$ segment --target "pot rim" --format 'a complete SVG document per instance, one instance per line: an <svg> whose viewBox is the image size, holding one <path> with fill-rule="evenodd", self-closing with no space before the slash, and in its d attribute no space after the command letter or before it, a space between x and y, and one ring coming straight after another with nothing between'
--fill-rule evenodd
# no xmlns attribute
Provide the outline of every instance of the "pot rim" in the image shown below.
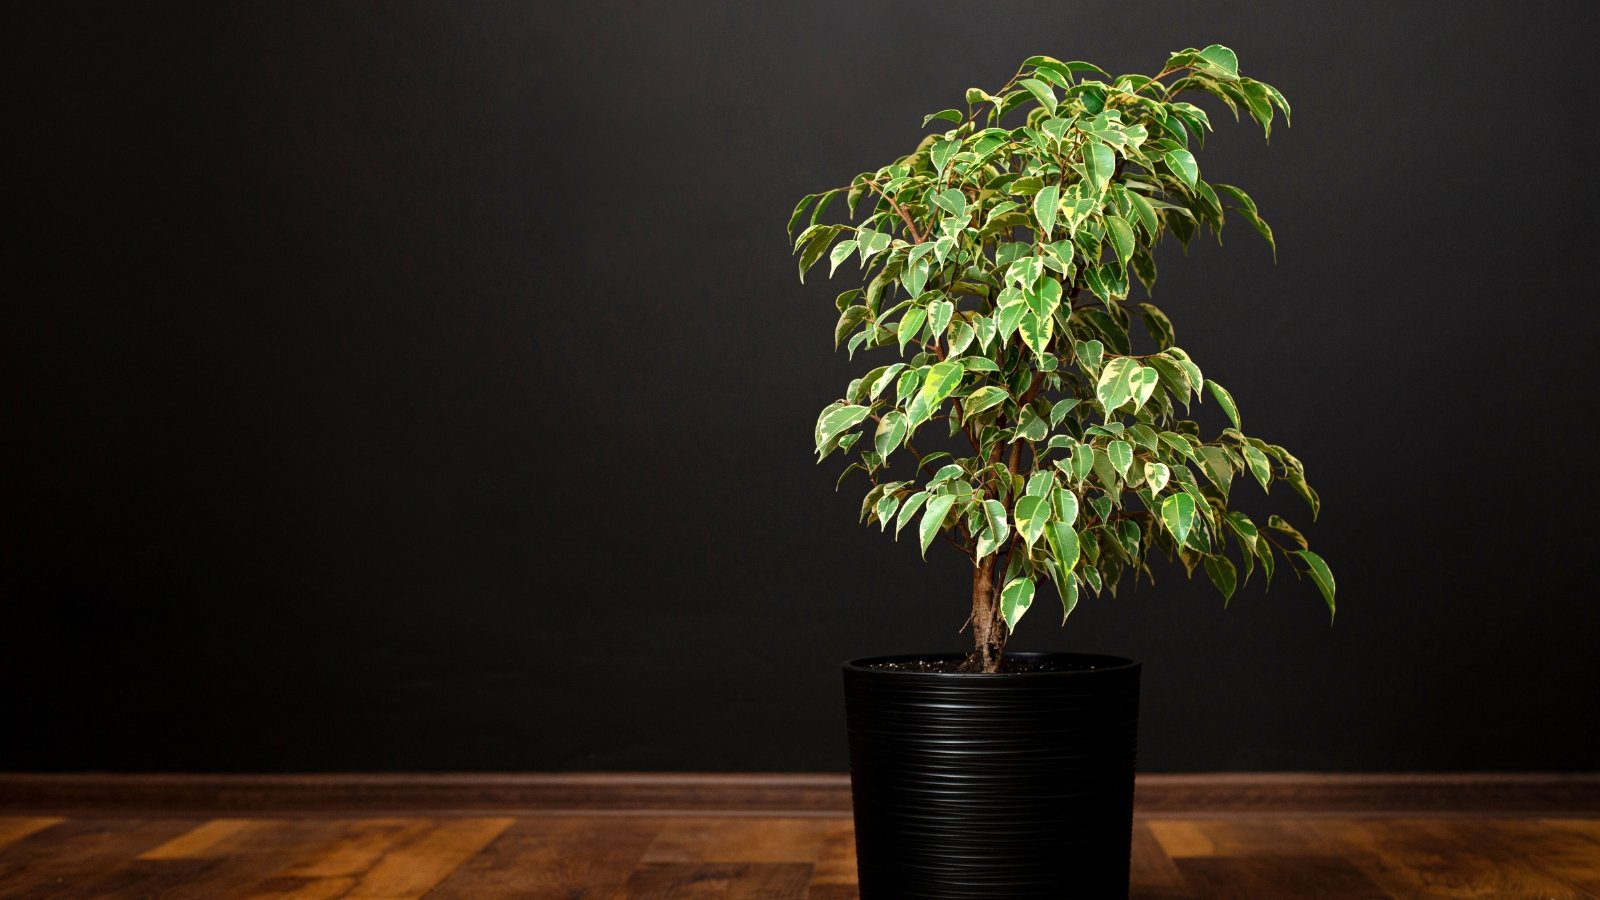
<svg viewBox="0 0 1600 900"><path fill-rule="evenodd" d="M1106 654L1071 652L1009 652L1005 656L1023 659L1071 658L1079 663L1090 662L1091 667L1054 671L980 673L970 672L928 672L873 668L873 664L927 660L964 659L966 654L948 652L891 654L858 658L844 662L841 667L847 672L857 672L875 676L938 679L1017 679L1085 676L1140 668L1141 663L1125 657Z"/></svg>

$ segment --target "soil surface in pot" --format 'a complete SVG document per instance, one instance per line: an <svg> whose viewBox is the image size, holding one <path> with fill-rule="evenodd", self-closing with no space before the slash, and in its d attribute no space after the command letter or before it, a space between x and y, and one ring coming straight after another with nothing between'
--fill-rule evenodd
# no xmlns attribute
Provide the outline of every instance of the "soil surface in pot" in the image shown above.
<svg viewBox="0 0 1600 900"><path fill-rule="evenodd" d="M1001 661L997 674L1074 671L1090 670L1097 667L1092 664L1073 662L1052 658L1041 659L1004 657ZM960 673L964 661L960 658L924 660L904 660L871 664L866 668L924 673Z"/></svg>

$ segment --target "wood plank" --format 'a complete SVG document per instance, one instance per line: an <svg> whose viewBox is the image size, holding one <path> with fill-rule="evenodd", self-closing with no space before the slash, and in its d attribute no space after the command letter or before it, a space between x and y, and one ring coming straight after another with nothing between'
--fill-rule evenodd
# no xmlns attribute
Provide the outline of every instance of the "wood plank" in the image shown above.
<svg viewBox="0 0 1600 900"><path fill-rule="evenodd" d="M180 835L201 824L193 820L169 819L154 821L95 817L69 820L35 832L0 850L0 881L8 897L49 898L83 898L97 895L85 885L108 870Z"/></svg>
<svg viewBox="0 0 1600 900"><path fill-rule="evenodd" d="M732 774L655 773L211 775L0 773L0 807L13 814L64 814L84 810L146 815L247 814L318 812L451 814L545 812L612 814L729 813L845 816L850 810L848 777L840 774ZM1600 772L1579 773L1337 774L1257 773L1145 774L1137 780L1136 808L1141 815L1158 816L1214 811L1231 813L1420 814L1496 812L1547 815L1600 815Z"/></svg>
<svg viewBox="0 0 1600 900"><path fill-rule="evenodd" d="M337 822L317 818L262 820L213 820L134 858L107 866L98 876L84 885L85 894L121 897L160 897L169 900L200 900L248 893L251 885L268 878L314 848L332 843L338 835Z"/></svg>
<svg viewBox="0 0 1600 900"><path fill-rule="evenodd" d="M753 900L806 900L813 867L804 863L645 863L637 869L624 887L612 895L613 900Z"/></svg>
<svg viewBox="0 0 1600 900"><path fill-rule="evenodd" d="M1359 869L1344 860L1328 856L1300 857L1279 855L1190 857L1174 860L1186 882L1194 891L1193 896L1214 900L1259 900L1329 898L1341 900L1395 900L1396 896L1375 884Z"/></svg>
<svg viewBox="0 0 1600 900"><path fill-rule="evenodd" d="M1193 897L1177 866L1154 835L1148 823L1141 822L1134 825L1132 835L1130 869L1130 900L1176 900Z"/></svg>
<svg viewBox="0 0 1600 900"><path fill-rule="evenodd" d="M5 847L30 835L66 821L63 817L0 817L0 850Z"/></svg>
<svg viewBox="0 0 1600 900"><path fill-rule="evenodd" d="M499 898L544 898L607 897L624 885L664 823L650 818L543 817L520 819L467 863L451 874L428 895L429 900L495 900Z"/></svg>
<svg viewBox="0 0 1600 900"><path fill-rule="evenodd" d="M506 817L445 820L416 839L386 853L356 881L355 885L342 896L352 898L386 898L390 900L419 897L433 888L512 825L514 820Z"/></svg>
<svg viewBox="0 0 1600 900"><path fill-rule="evenodd" d="M229 846L238 846L240 842L249 840L249 832L262 829L269 823L244 819L215 819L206 822L187 832L142 854L137 858L149 860L196 858L224 855Z"/></svg>
<svg viewBox="0 0 1600 900"><path fill-rule="evenodd" d="M292 878L340 878L357 876L370 870L385 854L398 845L412 841L434 826L434 821L417 818L372 818L343 822L339 834L332 840L313 848L307 853L289 864L280 874Z"/></svg>
<svg viewBox="0 0 1600 900"><path fill-rule="evenodd" d="M645 863L709 862L813 863L820 857L824 843L839 829L837 823L821 819L788 819L720 817L716 818L675 818L664 822L656 838L642 858Z"/></svg>
<svg viewBox="0 0 1600 900"><path fill-rule="evenodd" d="M1470 819L1371 819L1318 821L1309 824L1340 845L1342 856L1374 882L1398 896L1461 897L1490 897L1507 900L1581 897L1578 891L1518 852L1505 852L1506 829L1515 823L1505 820L1482 822ZM1558 834L1552 829L1543 837L1551 839Z"/></svg>
<svg viewBox="0 0 1600 900"><path fill-rule="evenodd" d="M0 825L21 835L0 850L0 898L140 898L293 897L310 900L338 897L529 898L810 898L814 900L857 900L850 820L808 817L483 817L345 819L313 816L251 819L73 819L48 824L9 816ZM1600 818L1447 816L1433 817L1207 816L1147 819L1134 824L1130 898L1154 900L1200 897L1379 897L1568 898L1600 895Z"/></svg>
<svg viewBox="0 0 1600 900"><path fill-rule="evenodd" d="M817 854L812 879L813 898L817 897L820 887L848 886L853 892L858 880L855 838L853 824L850 820L834 820L829 822Z"/></svg>
<svg viewBox="0 0 1600 900"><path fill-rule="evenodd" d="M1173 859L1193 857L1206 857L1214 854L1215 849L1211 839L1199 822L1184 820L1151 820L1144 823L1165 854Z"/></svg>

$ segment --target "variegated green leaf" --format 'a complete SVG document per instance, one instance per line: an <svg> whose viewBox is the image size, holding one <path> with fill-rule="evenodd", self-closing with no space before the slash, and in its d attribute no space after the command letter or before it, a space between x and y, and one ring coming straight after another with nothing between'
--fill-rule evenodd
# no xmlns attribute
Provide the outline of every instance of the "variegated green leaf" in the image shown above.
<svg viewBox="0 0 1600 900"><path fill-rule="evenodd" d="M819 418L815 430L815 445L819 449L843 432L857 425L866 418L870 411L869 407L857 405L847 405L826 410Z"/></svg>
<svg viewBox="0 0 1600 900"><path fill-rule="evenodd" d="M940 530L945 518L956 499L953 494L936 495L926 502L924 511L919 526L920 549L925 558L927 549Z"/></svg>
<svg viewBox="0 0 1600 900"><path fill-rule="evenodd" d="M1059 187L1053 183L1041 189L1035 196L1033 203L1033 211L1041 233L1047 241L1054 228L1058 212L1059 192Z"/></svg>
<svg viewBox="0 0 1600 900"><path fill-rule="evenodd" d="M960 361L947 361L936 364L929 369L926 378L908 410L911 425L916 426L928 420L959 385L966 370Z"/></svg>
<svg viewBox="0 0 1600 900"><path fill-rule="evenodd" d="M1109 361L1103 368L1096 387L1096 395L1108 417L1117 408L1128 402L1134 395L1133 377L1142 368L1135 360L1125 357L1118 357Z"/></svg>
<svg viewBox="0 0 1600 900"><path fill-rule="evenodd" d="M918 491L905 499L899 510L895 525L895 539L897 540L900 532L922 506L927 502L931 495L925 491Z"/></svg>
<svg viewBox="0 0 1600 900"><path fill-rule="evenodd" d="M1107 454L1113 466L1119 475L1126 479L1133 460L1133 454L1131 446L1127 442L1120 440L1114 440L1107 445Z"/></svg>
<svg viewBox="0 0 1600 900"><path fill-rule="evenodd" d="M1180 546L1184 543L1194 523L1196 509L1194 500L1186 493L1178 493L1168 497L1162 502L1160 510L1162 520Z"/></svg>
<svg viewBox="0 0 1600 900"><path fill-rule="evenodd" d="M1104 191L1115 172L1115 155L1109 147L1097 142L1089 141L1084 144L1084 157L1085 174L1089 184L1097 194Z"/></svg>
<svg viewBox="0 0 1600 900"><path fill-rule="evenodd" d="M998 405L1006 400L1009 396L1003 388L992 386L980 387L963 401L963 408L964 416L968 418Z"/></svg>
<svg viewBox="0 0 1600 900"><path fill-rule="evenodd" d="M1126 266L1131 260L1135 244L1133 232L1127 221L1117 215L1107 215L1105 219L1107 233L1120 264Z"/></svg>
<svg viewBox="0 0 1600 900"><path fill-rule="evenodd" d="M1174 149L1166 152L1163 157L1170 169L1190 188L1194 188L1198 179L1198 164L1190 151L1182 149Z"/></svg>
<svg viewBox="0 0 1600 900"><path fill-rule="evenodd" d="M1233 398L1229 392L1218 383L1211 380L1206 380L1205 385L1229 419L1235 428L1242 428L1237 408Z"/></svg>
<svg viewBox="0 0 1600 900"><path fill-rule="evenodd" d="M1265 490L1269 489L1272 477L1271 469L1269 461L1264 453L1252 445L1246 443L1241 449L1252 474Z"/></svg>
<svg viewBox="0 0 1600 900"><path fill-rule="evenodd" d="M1146 462L1144 474L1147 487L1152 495L1158 495L1168 482L1170 477L1170 470L1167 465L1159 462Z"/></svg>
<svg viewBox="0 0 1600 900"><path fill-rule="evenodd" d="M1234 565L1227 557L1220 555L1209 555L1204 558L1204 568L1209 578L1223 596L1225 607L1235 591L1237 580L1237 574Z"/></svg>
<svg viewBox="0 0 1600 900"><path fill-rule="evenodd" d="M1330 611L1330 621L1336 612L1335 595L1335 581L1330 569L1324 560L1317 554L1307 549L1298 549L1291 552L1302 560L1307 566L1307 570L1323 596Z"/></svg>
<svg viewBox="0 0 1600 900"><path fill-rule="evenodd" d="M1042 534L1050 516L1050 505L1048 496L1026 495L1017 500L1014 511L1018 531L1024 542L1030 547Z"/></svg>
<svg viewBox="0 0 1600 900"><path fill-rule="evenodd" d="M1008 628L1014 630L1018 621L1027 611L1033 600L1035 589L1033 579L1026 577L1018 577L1007 583L1002 591L1001 602L1001 611Z"/></svg>
<svg viewBox="0 0 1600 900"><path fill-rule="evenodd" d="M1078 497L1070 491L1059 488L1051 493L1052 511L1056 520L1067 527L1075 524L1079 510Z"/></svg>
<svg viewBox="0 0 1600 900"><path fill-rule="evenodd" d="M898 410L891 410L880 419L878 427L875 433L875 449L880 456L887 457L898 447L905 436L908 426L906 416Z"/></svg>

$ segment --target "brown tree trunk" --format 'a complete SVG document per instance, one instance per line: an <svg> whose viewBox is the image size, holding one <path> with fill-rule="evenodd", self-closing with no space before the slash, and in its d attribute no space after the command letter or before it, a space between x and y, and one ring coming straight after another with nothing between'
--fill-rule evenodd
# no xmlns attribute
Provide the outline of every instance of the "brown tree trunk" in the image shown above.
<svg viewBox="0 0 1600 900"><path fill-rule="evenodd" d="M995 585L994 570L996 562L995 555L983 559L974 571L972 597L972 623L975 645L962 667L963 671L993 673L997 671L1003 654L1006 637Z"/></svg>

